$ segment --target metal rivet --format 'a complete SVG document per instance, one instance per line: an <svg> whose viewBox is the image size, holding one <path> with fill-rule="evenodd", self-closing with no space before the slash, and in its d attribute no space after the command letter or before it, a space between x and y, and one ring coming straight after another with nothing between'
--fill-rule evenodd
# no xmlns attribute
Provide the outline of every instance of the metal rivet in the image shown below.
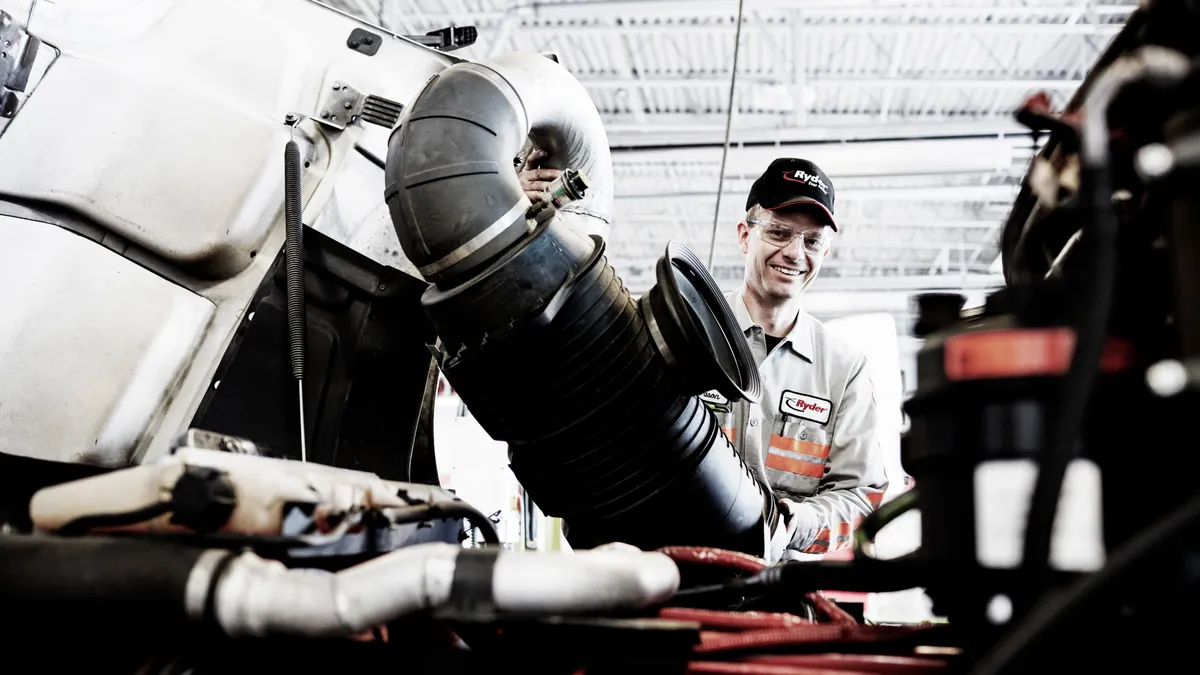
<svg viewBox="0 0 1200 675"><path fill-rule="evenodd" d="M359 42L357 40L353 40L349 42L349 46L352 48L356 48L359 46Z"/></svg>
<svg viewBox="0 0 1200 675"><path fill-rule="evenodd" d="M347 101L343 103L343 107L346 109L350 109L352 107L352 103Z"/></svg>
<svg viewBox="0 0 1200 675"><path fill-rule="evenodd" d="M388 285L380 283L378 287L380 291L385 291L387 290L387 286Z"/></svg>
<svg viewBox="0 0 1200 675"><path fill-rule="evenodd" d="M373 38L370 36L368 36L363 39L364 44L369 45L373 44Z"/></svg>
<svg viewBox="0 0 1200 675"><path fill-rule="evenodd" d="M331 115L330 111L326 110L327 111L323 111L321 115L323 119L328 119L332 116Z"/></svg>

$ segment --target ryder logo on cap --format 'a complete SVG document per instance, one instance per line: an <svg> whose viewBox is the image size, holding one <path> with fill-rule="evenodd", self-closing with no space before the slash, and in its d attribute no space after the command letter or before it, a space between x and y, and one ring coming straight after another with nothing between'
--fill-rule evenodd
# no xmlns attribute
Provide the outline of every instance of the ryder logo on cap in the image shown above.
<svg viewBox="0 0 1200 675"><path fill-rule="evenodd" d="M816 207L804 209L809 213L816 216L836 232L838 227L834 217L835 187L833 181L814 163L806 159L785 157L774 160L753 184L748 194L745 207L748 212L755 203L768 210L792 207Z"/></svg>
<svg viewBox="0 0 1200 675"><path fill-rule="evenodd" d="M783 173L783 177L788 180L805 184L814 187L819 188L824 194L828 194L829 188L819 175L801 170L789 171Z"/></svg>

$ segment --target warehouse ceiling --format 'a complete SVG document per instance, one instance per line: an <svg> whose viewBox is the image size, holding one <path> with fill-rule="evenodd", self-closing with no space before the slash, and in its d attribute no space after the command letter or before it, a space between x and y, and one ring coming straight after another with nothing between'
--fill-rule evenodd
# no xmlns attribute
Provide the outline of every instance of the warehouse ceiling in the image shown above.
<svg viewBox="0 0 1200 675"><path fill-rule="evenodd" d="M997 243L1001 226L1035 146L1029 134L1012 121L1012 110L1029 95L1043 90L1059 108L1070 98L1098 56L1138 4L1133 0L889 0L745 1L723 182L721 174L739 2L703 0L326 0L330 4L400 34L421 34L450 25L478 27L479 41L455 54L475 60L510 51L552 52L586 86L608 127L616 180L616 214L608 250L612 261L634 294L654 284L654 264L669 240L683 241L708 260L720 285L733 289L741 279L742 261L734 237L749 185L775 156L803 156L818 162L834 180L841 232L808 301L808 310L823 318L864 311L890 312L906 327L910 295L923 290L959 289L976 298L1001 283Z"/></svg>

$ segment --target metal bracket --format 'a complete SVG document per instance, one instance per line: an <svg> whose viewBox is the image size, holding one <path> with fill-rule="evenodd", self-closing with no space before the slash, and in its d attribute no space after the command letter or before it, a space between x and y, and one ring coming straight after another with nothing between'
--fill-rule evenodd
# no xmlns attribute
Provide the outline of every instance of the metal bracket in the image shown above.
<svg viewBox="0 0 1200 675"><path fill-rule="evenodd" d="M39 39L29 35L24 26L18 24L10 14L0 10L0 87L11 92L25 92L30 73L41 43Z"/></svg>
<svg viewBox="0 0 1200 675"><path fill-rule="evenodd" d="M175 438L170 445L170 453L172 454L181 449L193 449L210 450L249 455L260 455L260 448L250 440L199 429L192 428Z"/></svg>
<svg viewBox="0 0 1200 675"><path fill-rule="evenodd" d="M340 130L360 119L387 128L394 126L398 119L403 108L402 104L374 95L364 95L343 82L335 82L320 105L313 119L322 124Z"/></svg>
<svg viewBox="0 0 1200 675"><path fill-rule="evenodd" d="M443 52L450 52L474 44L478 36L478 29L474 26L455 27L451 26L429 32L424 35L404 35L405 38Z"/></svg>
<svg viewBox="0 0 1200 675"><path fill-rule="evenodd" d="M17 22L11 14L0 10L0 134L1 136L58 55L58 51L51 46L43 44L40 39L28 33L27 26ZM31 18L36 2L29 8Z"/></svg>
<svg viewBox="0 0 1200 675"><path fill-rule="evenodd" d="M365 96L345 83L335 82L321 103L313 119L322 124L341 130L353 122L361 112Z"/></svg>
<svg viewBox="0 0 1200 675"><path fill-rule="evenodd" d="M350 34L346 42L347 47L354 50L369 56L375 55L378 51L383 41L382 36L368 31L361 28L354 28Z"/></svg>

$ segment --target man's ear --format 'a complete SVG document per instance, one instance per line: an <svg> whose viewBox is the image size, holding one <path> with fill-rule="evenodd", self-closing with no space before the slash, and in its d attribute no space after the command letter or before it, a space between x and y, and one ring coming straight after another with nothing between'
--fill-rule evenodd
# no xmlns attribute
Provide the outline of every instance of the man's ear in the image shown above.
<svg viewBox="0 0 1200 675"><path fill-rule="evenodd" d="M744 255L748 253L748 243L750 232L750 226L744 221L740 221L737 226L737 237L740 251Z"/></svg>

